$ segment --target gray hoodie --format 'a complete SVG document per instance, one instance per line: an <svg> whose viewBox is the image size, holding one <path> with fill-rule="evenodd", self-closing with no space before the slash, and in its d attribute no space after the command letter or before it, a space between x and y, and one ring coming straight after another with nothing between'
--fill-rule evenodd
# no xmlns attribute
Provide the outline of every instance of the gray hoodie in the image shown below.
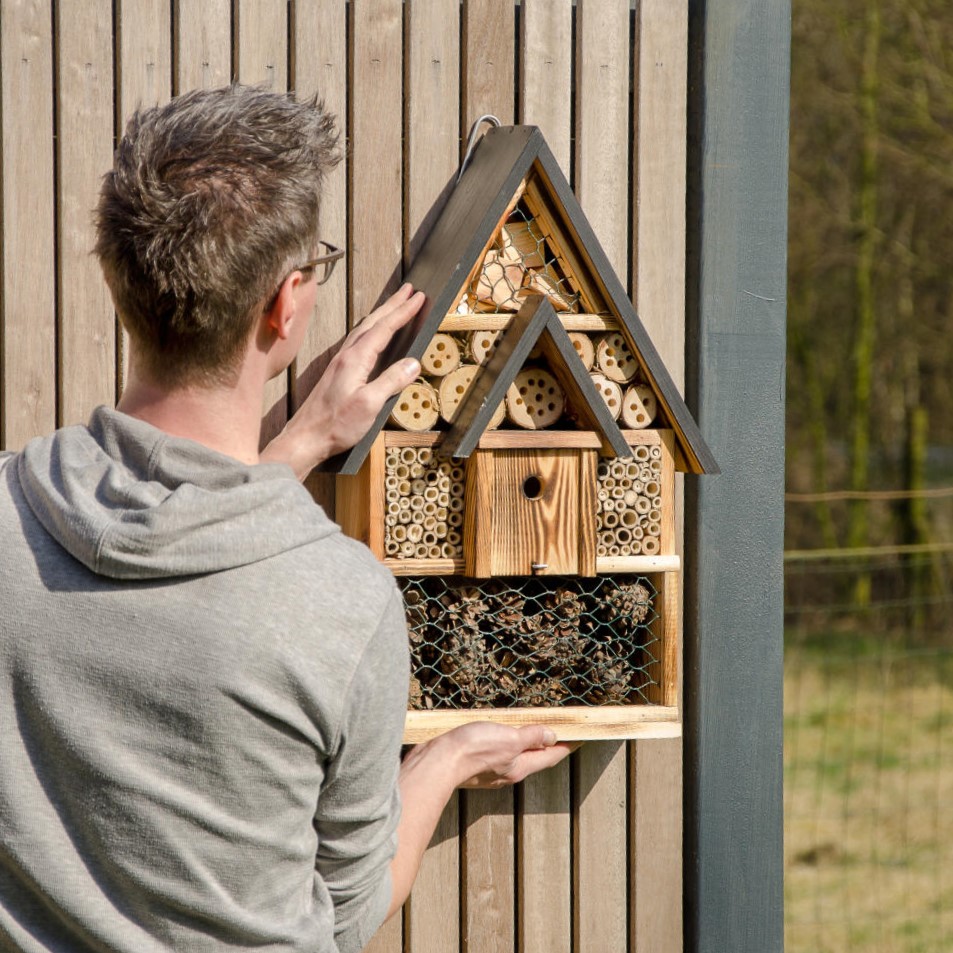
<svg viewBox="0 0 953 953"><path fill-rule="evenodd" d="M87 427L69 427L0 460L0 951L221 951L241 948L316 953L360 951L381 922L390 899L389 865L399 811L396 778L407 687L407 643L402 607L393 580L360 545L344 537L283 465L248 466L110 409L99 408Z"/></svg>

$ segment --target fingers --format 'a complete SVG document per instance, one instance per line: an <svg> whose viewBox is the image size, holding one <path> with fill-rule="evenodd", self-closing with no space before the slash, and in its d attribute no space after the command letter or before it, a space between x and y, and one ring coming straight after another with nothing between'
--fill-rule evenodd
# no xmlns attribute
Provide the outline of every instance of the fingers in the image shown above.
<svg viewBox="0 0 953 953"><path fill-rule="evenodd" d="M559 763L578 747L578 743L555 743L546 747L526 749L495 770L484 771L467 779L460 787L475 789L497 789L510 786L520 782L529 776L552 767Z"/></svg>
<svg viewBox="0 0 953 953"><path fill-rule="evenodd" d="M556 735L552 729L543 725L531 725L515 727L485 722L477 722L452 730L446 737L455 735L466 754L464 762L468 766L461 786L471 788L498 788L517 783L529 775L552 766L562 760L574 749L575 745L556 742Z"/></svg>
<svg viewBox="0 0 953 953"><path fill-rule="evenodd" d="M381 305L360 321L351 337L362 338L375 329L387 332L385 340L389 340L393 333L418 313L426 298L423 292L414 290L410 284L405 284Z"/></svg>
<svg viewBox="0 0 953 953"><path fill-rule="evenodd" d="M408 358L397 362L386 369L373 381L368 383L362 388L365 398L369 404L374 404L380 407L393 395L398 393L415 380L420 372L420 364L416 359Z"/></svg>
<svg viewBox="0 0 953 953"><path fill-rule="evenodd" d="M528 725L515 729L519 732L520 738L524 745L524 750L542 748L551 746L556 743L556 734L551 728L541 725Z"/></svg>
<svg viewBox="0 0 953 953"><path fill-rule="evenodd" d="M516 769L517 777L514 778L513 783L520 781L537 772L553 767L569 755L576 747L563 743L557 743L545 748L526 751L520 757Z"/></svg>

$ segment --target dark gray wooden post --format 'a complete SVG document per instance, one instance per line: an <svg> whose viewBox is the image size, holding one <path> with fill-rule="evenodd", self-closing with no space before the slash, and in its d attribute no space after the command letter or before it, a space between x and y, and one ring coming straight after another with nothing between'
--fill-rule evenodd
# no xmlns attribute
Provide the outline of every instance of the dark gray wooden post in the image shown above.
<svg viewBox="0 0 953 953"><path fill-rule="evenodd" d="M687 399L721 468L721 476L686 479L685 746L685 949L691 953L772 953L783 950L782 744L784 399L790 0L690 0L690 32Z"/></svg>

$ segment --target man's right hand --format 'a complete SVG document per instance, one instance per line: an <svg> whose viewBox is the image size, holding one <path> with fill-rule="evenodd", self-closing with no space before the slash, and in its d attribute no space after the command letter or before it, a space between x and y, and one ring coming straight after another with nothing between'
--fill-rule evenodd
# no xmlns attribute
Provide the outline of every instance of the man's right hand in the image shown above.
<svg viewBox="0 0 953 953"><path fill-rule="evenodd" d="M410 750L403 760L400 773L402 812L398 834L398 850L391 866L393 890L389 916L396 912L408 897L422 857L444 808L454 791L459 788L501 788L517 783L533 773L555 765L577 747L579 743L558 743L552 729L535 725L518 728L486 722L478 722L458 727Z"/></svg>
<svg viewBox="0 0 953 953"><path fill-rule="evenodd" d="M500 788L517 783L532 774L553 766L578 747L578 743L558 743L552 729L538 725L529 725L517 728L488 722L479 722L457 727L443 736L443 742L458 765L458 788Z"/></svg>

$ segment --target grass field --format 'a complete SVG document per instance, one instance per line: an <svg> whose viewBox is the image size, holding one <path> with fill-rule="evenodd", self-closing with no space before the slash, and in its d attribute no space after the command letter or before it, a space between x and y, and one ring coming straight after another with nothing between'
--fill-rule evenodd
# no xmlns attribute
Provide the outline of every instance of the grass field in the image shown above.
<svg viewBox="0 0 953 953"><path fill-rule="evenodd" d="M789 631L785 659L785 885L787 953L940 953L953 950L953 646L913 650L887 638L862 637L850 632L803 638Z"/></svg>

